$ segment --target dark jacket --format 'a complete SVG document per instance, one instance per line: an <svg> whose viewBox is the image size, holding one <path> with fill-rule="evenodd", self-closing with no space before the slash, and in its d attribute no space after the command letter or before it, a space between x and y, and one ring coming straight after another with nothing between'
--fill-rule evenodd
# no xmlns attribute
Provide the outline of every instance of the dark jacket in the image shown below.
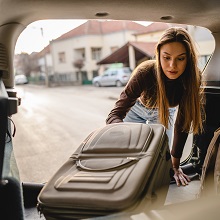
<svg viewBox="0 0 220 220"><path fill-rule="evenodd" d="M140 65L136 73L132 76L130 80L120 95L120 97L115 104L114 108L112 109L107 118L106 121L107 124L122 122L126 115L126 114L135 103L138 98L139 98L141 102L145 105L149 97L154 97L153 101L156 100L157 92L157 82L155 70L155 61L146 61ZM183 86L181 82L181 75L178 79L172 80L166 78L165 83L166 94L170 107L178 106L178 112L175 123L174 128L174 133L173 144L171 152L172 156L176 158L181 158L183 150L188 134L188 133L182 131L182 123L184 118L181 114L181 101L183 94L184 90Z"/></svg>

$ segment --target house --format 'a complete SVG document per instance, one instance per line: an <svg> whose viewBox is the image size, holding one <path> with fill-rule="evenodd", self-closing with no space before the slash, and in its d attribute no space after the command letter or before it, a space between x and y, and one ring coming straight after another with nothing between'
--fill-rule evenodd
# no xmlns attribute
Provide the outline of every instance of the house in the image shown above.
<svg viewBox="0 0 220 220"><path fill-rule="evenodd" d="M174 24L171 24L156 22L149 24L143 32L139 32L134 34L135 38L135 40L139 42L139 41L146 42L158 42L158 41L160 38L162 33L168 28L172 26L174 26Z"/></svg>
<svg viewBox="0 0 220 220"><path fill-rule="evenodd" d="M98 61L110 54L125 44L130 41L135 41L135 33L140 32L145 32L146 27L135 22L129 21L111 21L88 20L87 22L72 30L64 34L58 38L50 42L51 53L53 64L53 72L57 77L61 77L64 79L74 81L91 81L94 76L98 75L100 70L97 64Z"/></svg>

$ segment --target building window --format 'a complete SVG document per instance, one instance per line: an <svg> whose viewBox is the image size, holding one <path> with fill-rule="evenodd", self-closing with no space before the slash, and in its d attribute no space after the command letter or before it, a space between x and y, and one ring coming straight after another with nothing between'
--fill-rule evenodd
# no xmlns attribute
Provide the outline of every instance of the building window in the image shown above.
<svg viewBox="0 0 220 220"><path fill-rule="evenodd" d="M101 48L91 48L92 56L92 60L97 60L97 61L101 59Z"/></svg>
<svg viewBox="0 0 220 220"><path fill-rule="evenodd" d="M81 49L74 49L73 51L73 55L74 59L80 59L85 60L85 49L83 48L79 48Z"/></svg>
<svg viewBox="0 0 220 220"><path fill-rule="evenodd" d="M58 58L60 63L65 63L66 61L66 59L65 52L62 52L58 53Z"/></svg>

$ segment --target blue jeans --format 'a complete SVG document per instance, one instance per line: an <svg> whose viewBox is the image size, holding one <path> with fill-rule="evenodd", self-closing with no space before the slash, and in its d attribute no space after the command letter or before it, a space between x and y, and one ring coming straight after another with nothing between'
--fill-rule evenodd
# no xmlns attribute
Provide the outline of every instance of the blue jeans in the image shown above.
<svg viewBox="0 0 220 220"><path fill-rule="evenodd" d="M154 108L155 109L147 108L143 105L137 100L135 104L129 111L123 121L126 122L142 123L151 124L159 124L159 118L158 109ZM171 150L172 139L174 122L174 116L177 108L175 107L173 108L169 108L169 126L167 130L166 131L169 141L169 146Z"/></svg>

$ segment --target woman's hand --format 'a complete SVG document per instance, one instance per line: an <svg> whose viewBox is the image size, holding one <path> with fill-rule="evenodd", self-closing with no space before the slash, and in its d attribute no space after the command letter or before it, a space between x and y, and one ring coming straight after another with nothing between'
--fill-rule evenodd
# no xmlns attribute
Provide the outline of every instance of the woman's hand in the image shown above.
<svg viewBox="0 0 220 220"><path fill-rule="evenodd" d="M182 186L189 185L187 184L191 181L190 179L187 175L183 173L182 169L180 167L178 168L173 168L174 172L174 176L173 176L176 182L177 186L184 185Z"/></svg>
<svg viewBox="0 0 220 220"><path fill-rule="evenodd" d="M182 186L189 185L187 184L191 181L190 179L187 175L183 173L182 169L179 167L180 163L180 158L176 158L172 156L171 158L172 160L173 170L174 172L174 176L173 176L176 182L177 186L184 185Z"/></svg>

